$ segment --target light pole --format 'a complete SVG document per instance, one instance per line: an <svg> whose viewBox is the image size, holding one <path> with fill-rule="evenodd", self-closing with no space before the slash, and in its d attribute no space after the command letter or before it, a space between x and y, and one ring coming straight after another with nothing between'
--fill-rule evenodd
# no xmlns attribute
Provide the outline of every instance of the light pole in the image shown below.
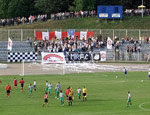
<svg viewBox="0 0 150 115"><path fill-rule="evenodd" d="M142 19L143 17L143 0L142 1Z"/></svg>

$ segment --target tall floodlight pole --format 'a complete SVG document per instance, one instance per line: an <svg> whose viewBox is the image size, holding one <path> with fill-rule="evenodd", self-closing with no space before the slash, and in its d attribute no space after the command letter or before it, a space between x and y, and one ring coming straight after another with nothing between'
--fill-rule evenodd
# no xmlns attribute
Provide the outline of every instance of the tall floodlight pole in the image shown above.
<svg viewBox="0 0 150 115"><path fill-rule="evenodd" d="M142 19L143 17L143 0L142 1Z"/></svg>

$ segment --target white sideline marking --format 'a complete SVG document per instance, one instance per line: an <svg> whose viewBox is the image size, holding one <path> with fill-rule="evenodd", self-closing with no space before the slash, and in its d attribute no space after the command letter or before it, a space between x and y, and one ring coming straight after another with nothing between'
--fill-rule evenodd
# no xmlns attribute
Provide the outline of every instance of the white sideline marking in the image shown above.
<svg viewBox="0 0 150 115"><path fill-rule="evenodd" d="M143 108L142 105L149 103L150 103L150 102L143 102L145 103L141 103L139 106L140 109L144 111L150 111L150 109Z"/></svg>

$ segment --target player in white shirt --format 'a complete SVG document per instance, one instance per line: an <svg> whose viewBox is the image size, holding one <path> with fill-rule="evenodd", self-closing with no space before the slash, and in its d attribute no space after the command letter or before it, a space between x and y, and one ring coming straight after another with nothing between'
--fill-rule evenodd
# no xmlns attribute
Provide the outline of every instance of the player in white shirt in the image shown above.
<svg viewBox="0 0 150 115"><path fill-rule="evenodd" d="M79 87L77 90L78 96L79 101L81 98L81 89Z"/></svg>
<svg viewBox="0 0 150 115"><path fill-rule="evenodd" d="M51 81L48 85L48 89L49 95L51 95L52 87Z"/></svg>
<svg viewBox="0 0 150 115"><path fill-rule="evenodd" d="M34 91L36 91L36 81L35 79L33 85Z"/></svg>
<svg viewBox="0 0 150 115"><path fill-rule="evenodd" d="M131 94L129 90L128 92L128 98L127 102L127 106L128 108L130 103L130 107L132 107L131 98Z"/></svg>
<svg viewBox="0 0 150 115"><path fill-rule="evenodd" d="M127 79L127 70L124 66L124 70L123 68L124 71L124 74Z"/></svg>
<svg viewBox="0 0 150 115"><path fill-rule="evenodd" d="M47 92L48 88L48 81L46 79L46 83L45 92Z"/></svg>
<svg viewBox="0 0 150 115"><path fill-rule="evenodd" d="M148 75L150 81L150 72L148 72Z"/></svg>
<svg viewBox="0 0 150 115"><path fill-rule="evenodd" d="M63 105L64 107L64 93L61 91L63 90L61 90L59 95L62 107Z"/></svg>

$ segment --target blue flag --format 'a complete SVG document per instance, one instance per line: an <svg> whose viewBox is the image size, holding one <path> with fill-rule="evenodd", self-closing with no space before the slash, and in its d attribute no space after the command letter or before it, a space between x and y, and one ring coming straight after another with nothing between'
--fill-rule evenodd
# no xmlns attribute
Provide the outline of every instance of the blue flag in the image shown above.
<svg viewBox="0 0 150 115"><path fill-rule="evenodd" d="M70 36L74 37L74 34L75 30L73 29L69 29L68 32L68 36Z"/></svg>

